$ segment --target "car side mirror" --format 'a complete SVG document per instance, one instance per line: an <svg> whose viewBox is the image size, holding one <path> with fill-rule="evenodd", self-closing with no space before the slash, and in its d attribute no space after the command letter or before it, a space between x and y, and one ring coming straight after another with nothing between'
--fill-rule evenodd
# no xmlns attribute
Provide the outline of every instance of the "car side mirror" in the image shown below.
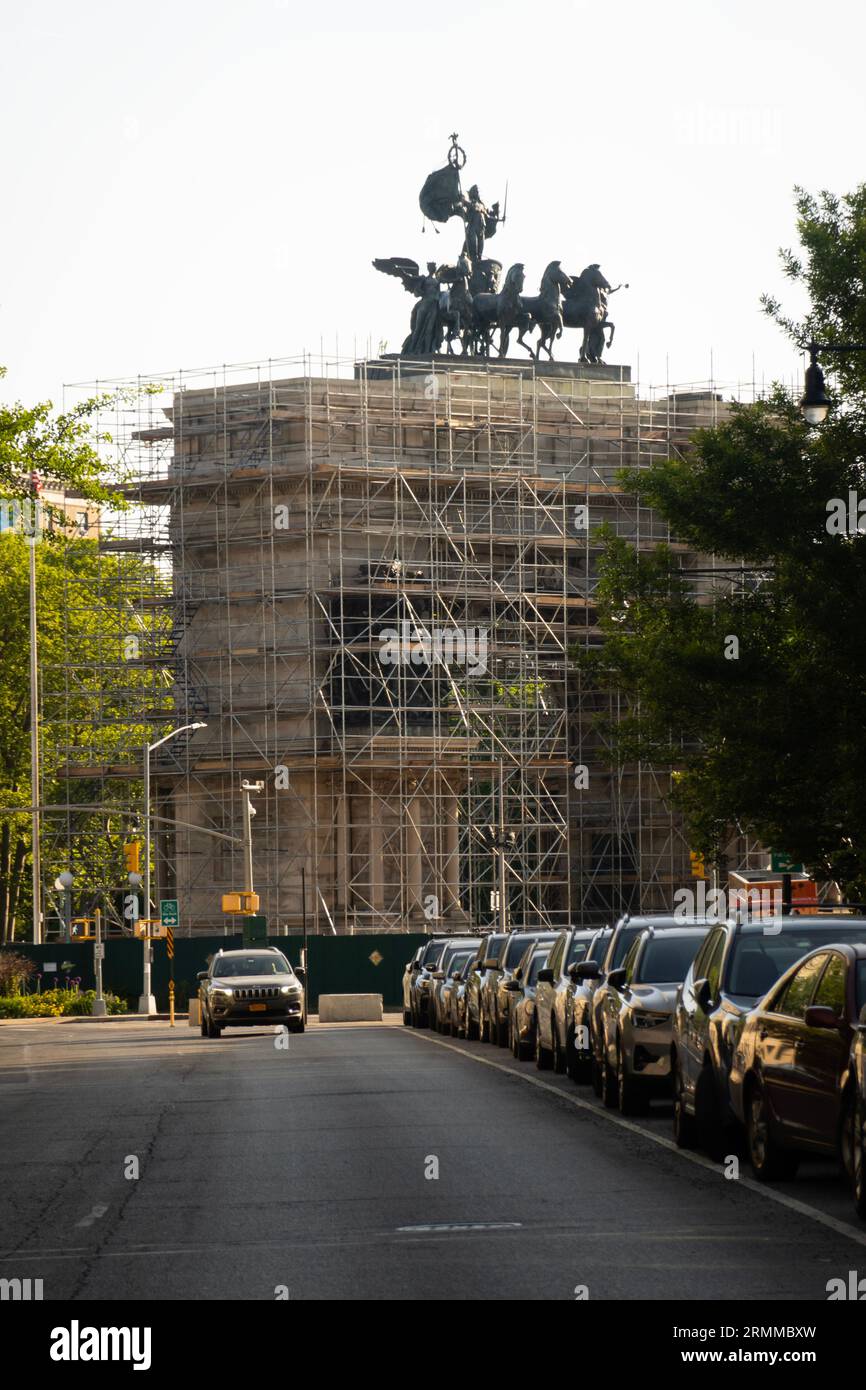
<svg viewBox="0 0 866 1390"><path fill-rule="evenodd" d="M208 979L208 971L198 972L196 977L198 981L202 981Z"/></svg>
<svg viewBox="0 0 866 1390"><path fill-rule="evenodd" d="M701 1010L706 1013L711 1007L713 1002L710 984L708 979L702 978L694 983L694 993L696 1001Z"/></svg>
<svg viewBox="0 0 866 1390"><path fill-rule="evenodd" d="M552 969L545 967L538 971L537 979L538 983L553 983L554 977Z"/></svg>
<svg viewBox="0 0 866 1390"><path fill-rule="evenodd" d="M575 973L574 978L580 980L597 979L600 972L600 968L598 962L594 960L586 960L572 967Z"/></svg>
<svg viewBox="0 0 866 1390"><path fill-rule="evenodd" d="M804 1020L807 1027L834 1030L839 1030L843 1022L830 1007L813 1005L806 1008Z"/></svg>
<svg viewBox="0 0 866 1390"><path fill-rule="evenodd" d="M445 979L445 972L441 970L432 973L432 978L437 980L441 980Z"/></svg>
<svg viewBox="0 0 866 1390"><path fill-rule="evenodd" d="M494 969L498 968L498 961L489 957L482 964L482 969Z"/></svg>
<svg viewBox="0 0 866 1390"><path fill-rule="evenodd" d="M453 981L458 982L462 980L462 974L459 970L452 973L451 978Z"/></svg>
<svg viewBox="0 0 866 1390"><path fill-rule="evenodd" d="M626 983L627 973L625 968L621 967L610 972L608 976L608 983L619 992Z"/></svg>
<svg viewBox="0 0 866 1390"><path fill-rule="evenodd" d="M299 979L302 984L306 984L306 968L302 966L296 966L294 969L295 976Z"/></svg>
<svg viewBox="0 0 866 1390"><path fill-rule="evenodd" d="M503 987L506 991L513 992L518 992L521 988L519 981L512 979L505 982Z"/></svg>

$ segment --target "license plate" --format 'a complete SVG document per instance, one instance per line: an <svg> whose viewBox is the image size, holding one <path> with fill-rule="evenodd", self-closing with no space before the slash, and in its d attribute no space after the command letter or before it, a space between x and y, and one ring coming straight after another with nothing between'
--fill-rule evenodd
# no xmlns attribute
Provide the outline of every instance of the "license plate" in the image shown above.
<svg viewBox="0 0 866 1390"><path fill-rule="evenodd" d="M251 1003L249 1006L250 1011L266 1011L267 1007L266 1003Z"/></svg>

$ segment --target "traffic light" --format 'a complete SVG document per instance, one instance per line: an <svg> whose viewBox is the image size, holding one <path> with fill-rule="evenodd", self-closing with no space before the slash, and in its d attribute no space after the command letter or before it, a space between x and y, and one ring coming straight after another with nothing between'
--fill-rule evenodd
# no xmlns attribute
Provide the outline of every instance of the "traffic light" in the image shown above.
<svg viewBox="0 0 866 1390"><path fill-rule="evenodd" d="M140 862L141 842L136 840L126 842L123 846L124 865L127 872L140 872Z"/></svg>

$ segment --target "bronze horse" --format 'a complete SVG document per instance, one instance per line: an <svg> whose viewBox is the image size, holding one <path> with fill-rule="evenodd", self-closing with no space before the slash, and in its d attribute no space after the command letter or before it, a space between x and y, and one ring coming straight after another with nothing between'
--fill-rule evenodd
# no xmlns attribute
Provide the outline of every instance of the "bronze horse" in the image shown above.
<svg viewBox="0 0 866 1390"><path fill-rule="evenodd" d="M612 287L601 272L597 262L586 267L578 277L572 277L572 285L563 302L563 318L565 326L578 328L584 332L579 361L585 364L596 364L600 362L603 350L612 344L615 326L607 317L608 296L623 286ZM605 329L610 331L609 339L605 343Z"/></svg>
<svg viewBox="0 0 866 1390"><path fill-rule="evenodd" d="M533 325L539 327L540 333L535 354L536 360L540 360L540 352L545 348L551 361L553 339L561 337L563 330L562 294L569 291L572 286L572 279L562 271L560 260L549 262L543 274L539 296L522 297L522 306L531 318Z"/></svg>
<svg viewBox="0 0 866 1390"><path fill-rule="evenodd" d="M478 356L488 356L494 331L498 327L500 331L499 356L504 357L507 353L511 331L518 328L518 342L532 356L533 350L530 344L524 341L524 335L532 326L531 315L526 311L521 293L524 283L524 267L522 263L517 263L509 267L502 290L498 293L480 293L473 296L473 347Z"/></svg>

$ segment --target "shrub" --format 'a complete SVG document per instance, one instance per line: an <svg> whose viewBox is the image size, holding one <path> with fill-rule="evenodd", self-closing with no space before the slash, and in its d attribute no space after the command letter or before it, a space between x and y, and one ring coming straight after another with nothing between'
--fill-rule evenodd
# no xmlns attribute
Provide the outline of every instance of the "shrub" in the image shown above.
<svg viewBox="0 0 866 1390"><path fill-rule="evenodd" d="M75 1015L80 1016L90 1015L95 997L94 989L81 992L58 988L44 991L40 994L0 996L0 1018L54 1017ZM103 993L109 1015L129 1012L127 1002L112 993Z"/></svg>
<svg viewBox="0 0 866 1390"><path fill-rule="evenodd" d="M23 987L36 972L36 964L27 957L9 949L1 949L0 954L0 995L13 995L21 993Z"/></svg>

